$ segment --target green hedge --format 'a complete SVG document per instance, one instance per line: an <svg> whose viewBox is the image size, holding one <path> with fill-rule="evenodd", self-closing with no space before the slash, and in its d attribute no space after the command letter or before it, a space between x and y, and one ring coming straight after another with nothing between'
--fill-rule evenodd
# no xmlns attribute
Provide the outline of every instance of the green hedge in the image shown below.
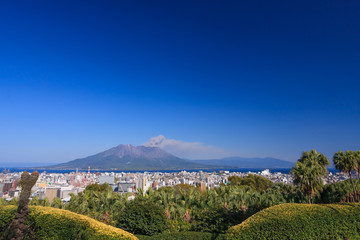
<svg viewBox="0 0 360 240"><path fill-rule="evenodd" d="M282 204L265 209L252 216L240 224L230 228L225 235L225 239L298 239L350 239L360 239L360 205L355 203L350 204L325 204L321 205L315 204Z"/></svg>
<svg viewBox="0 0 360 240"><path fill-rule="evenodd" d="M17 209L15 206L0 205L0 236L2 236L1 232L2 233L4 233L8 225L15 216Z"/></svg>
<svg viewBox="0 0 360 240"><path fill-rule="evenodd" d="M216 234L205 232L176 232L172 233L165 233L159 234L152 236L147 236L137 235L140 240L223 240L224 238L224 234Z"/></svg>
<svg viewBox="0 0 360 240"><path fill-rule="evenodd" d="M27 220L27 224L30 228L34 239L51 239L55 240L82 239L98 239L111 240L120 239L133 240L137 239L135 236L121 229L113 227L97 221L91 218L65 210L48 207L33 206L29 206L30 210ZM0 238L4 231L14 217L16 212L17 206L0 206L0 231L1 229Z"/></svg>

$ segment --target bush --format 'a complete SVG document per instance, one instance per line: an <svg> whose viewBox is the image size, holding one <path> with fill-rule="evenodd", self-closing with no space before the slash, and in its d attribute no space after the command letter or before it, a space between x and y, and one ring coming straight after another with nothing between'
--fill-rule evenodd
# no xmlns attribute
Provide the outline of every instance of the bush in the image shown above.
<svg viewBox="0 0 360 240"><path fill-rule="evenodd" d="M316 200L317 203L330 203L349 202L354 201L353 190L352 185L350 179L347 180L334 183L326 184L323 189L322 193L320 195ZM354 180L354 182L356 189L360 189L360 181L358 180Z"/></svg>
<svg viewBox="0 0 360 240"><path fill-rule="evenodd" d="M29 206L30 212L28 216L27 223L32 233L34 239L62 239L66 240L71 239L104 239L108 240L123 239L137 239L135 236L125 231L102 223L88 217L65 210L57 209L49 207ZM15 215L17 207L15 206L0 206L0 227L3 234L3 231Z"/></svg>
<svg viewBox="0 0 360 240"><path fill-rule="evenodd" d="M3 234L9 224L15 216L15 215L17 211L17 207L16 207L12 205L4 205L0 206L0 232ZM2 236L1 233L0 236Z"/></svg>
<svg viewBox="0 0 360 240"><path fill-rule="evenodd" d="M96 183L94 184L87 185L85 190L87 191L104 192L110 191L111 192L113 191L112 187L107 183L101 184Z"/></svg>
<svg viewBox="0 0 360 240"><path fill-rule="evenodd" d="M274 183L264 177L257 175L251 174L249 174L243 178L241 178L237 176L232 176L228 178L228 181L232 184L230 185L245 186L249 186L256 190L257 191L264 191L274 185Z"/></svg>
<svg viewBox="0 0 360 240"><path fill-rule="evenodd" d="M225 235L221 234L216 234L205 232L176 232L174 233L164 233L152 236L138 236L140 240L223 240Z"/></svg>
<svg viewBox="0 0 360 240"><path fill-rule="evenodd" d="M203 210L195 214L191 222L192 226L190 231L196 231L216 233L225 233L228 228L236 224L238 224L245 220L247 216L244 212L236 210L229 210L223 207L217 207L219 208L207 209Z"/></svg>
<svg viewBox="0 0 360 240"><path fill-rule="evenodd" d="M163 232L167 227L167 223L165 215L163 209L154 203L145 199L135 199L127 203L127 204L123 212L120 213L117 226L131 232L131 233L145 235L152 235Z"/></svg>
<svg viewBox="0 0 360 240"><path fill-rule="evenodd" d="M229 229L225 235L225 239L310 239L360 239L360 205L353 203L343 204L314 205L306 204L284 204L271 207L263 210L252 216L240 224Z"/></svg>

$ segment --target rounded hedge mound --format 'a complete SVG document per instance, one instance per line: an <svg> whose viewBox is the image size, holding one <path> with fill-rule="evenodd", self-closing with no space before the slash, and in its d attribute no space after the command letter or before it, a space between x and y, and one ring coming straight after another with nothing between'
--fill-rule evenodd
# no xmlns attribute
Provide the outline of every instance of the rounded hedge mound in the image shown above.
<svg viewBox="0 0 360 240"><path fill-rule="evenodd" d="M231 227L225 235L225 239L308 239L360 239L360 204L350 204L282 204L265 209L257 213L238 225Z"/></svg>
<svg viewBox="0 0 360 240"><path fill-rule="evenodd" d="M71 239L96 239L113 240L117 239L135 240L137 237L121 229L113 227L97 221L91 218L65 210L48 207L34 206L29 206L30 212L27 219L27 224L30 230L29 237L35 239L62 239L66 240ZM0 206L0 232L1 230L0 239L6 228L14 217L18 206Z"/></svg>

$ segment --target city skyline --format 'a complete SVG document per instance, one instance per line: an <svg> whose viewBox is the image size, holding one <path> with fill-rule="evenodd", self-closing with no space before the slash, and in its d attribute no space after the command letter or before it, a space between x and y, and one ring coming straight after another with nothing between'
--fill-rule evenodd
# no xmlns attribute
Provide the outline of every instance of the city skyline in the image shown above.
<svg viewBox="0 0 360 240"><path fill-rule="evenodd" d="M0 162L64 162L91 155L121 144L143 145L153 138L160 139L161 146L169 151L186 153L180 157L198 159L230 156L253 157L272 157L294 162L300 157L302 152L314 149L324 154L331 160L334 153L340 150L358 150L360 141L360 97L359 93L360 81L360 31L359 2L307 1L299 3L284 1L275 2L262 1L246 2L230 1L223 3L212 1L150 2L146 1L130 2L113 1L103 2L90 1L85 5L78 2L21 1L0 3L0 26L3 34L0 40Z"/></svg>

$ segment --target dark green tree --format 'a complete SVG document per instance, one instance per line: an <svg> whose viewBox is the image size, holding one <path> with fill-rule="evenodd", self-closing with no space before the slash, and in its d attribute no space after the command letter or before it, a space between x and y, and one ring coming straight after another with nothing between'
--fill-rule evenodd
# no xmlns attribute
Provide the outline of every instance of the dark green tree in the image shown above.
<svg viewBox="0 0 360 240"><path fill-rule="evenodd" d="M100 192L104 192L113 191L112 187L108 184L107 183L101 184L96 183L94 184L87 185L85 190L90 191Z"/></svg>
<svg viewBox="0 0 360 240"><path fill-rule="evenodd" d="M269 180L264 177L257 175L249 174L243 178L240 185L246 185L251 187L257 191L264 191L274 185L272 181Z"/></svg>
<svg viewBox="0 0 360 240"><path fill-rule="evenodd" d="M356 166L357 176L359 180L360 178L360 151L358 150L354 152L355 162L356 160Z"/></svg>
<svg viewBox="0 0 360 240"><path fill-rule="evenodd" d="M331 164L325 155L318 152L314 149L307 152L303 152L301 158L297 161L295 165L292 169L290 173L291 173L294 179L294 184L298 185L303 193L308 196L308 203L311 204L313 198L318 192L322 190L324 184L322 178L326 176L327 172L326 165Z"/></svg>
<svg viewBox="0 0 360 240"><path fill-rule="evenodd" d="M120 213L118 220L117 227L125 230L135 234L148 235L152 235L163 232L167 227L167 221L164 212L166 211L155 203L144 198L135 198L133 201L128 202L123 212Z"/></svg>
<svg viewBox="0 0 360 240"><path fill-rule="evenodd" d="M62 209L64 206L64 204L63 204L61 199L57 197L56 196L53 200L52 204L51 202L51 207Z"/></svg>
<svg viewBox="0 0 360 240"><path fill-rule="evenodd" d="M353 190L355 201L358 201L358 196L357 198L356 190L352 176L351 172L357 169L357 164L356 157L354 153L354 152L348 150L344 153L343 151L336 152L333 157L333 159L336 169L340 170L339 171L347 173L349 175L353 189Z"/></svg>
<svg viewBox="0 0 360 240"><path fill-rule="evenodd" d="M112 188L107 184L100 185L96 184L92 184L87 187L85 191L81 192L77 195L71 194L70 202L65 205L65 209L78 213L89 216L95 219L111 225L115 225L115 220L120 212L124 209L127 199L128 195L121 196L120 194L113 192Z"/></svg>
<svg viewBox="0 0 360 240"><path fill-rule="evenodd" d="M234 209L229 210L221 206L217 206L219 207L208 209L203 209L195 214L191 223L192 227L191 230L194 231L201 232L224 233L230 227L240 223L248 217L246 213L241 211L237 211Z"/></svg>
<svg viewBox="0 0 360 240"><path fill-rule="evenodd" d="M243 178L242 178L238 176L232 176L228 178L228 182L229 181L231 185L240 186L249 186L255 190L258 191L264 191L274 185L272 181L269 180L264 177L257 175L252 174L248 174L248 175Z"/></svg>
<svg viewBox="0 0 360 240"><path fill-rule="evenodd" d="M232 176L228 178L228 183L232 185L235 185L240 186L241 184L242 178L238 176Z"/></svg>
<svg viewBox="0 0 360 240"><path fill-rule="evenodd" d="M350 179L346 179L348 180L332 183L326 184L321 194L317 200L317 203L331 203L348 202L352 202L356 199L354 199L353 190L352 184ZM355 187L358 188L360 187L360 181L358 180L354 181Z"/></svg>

